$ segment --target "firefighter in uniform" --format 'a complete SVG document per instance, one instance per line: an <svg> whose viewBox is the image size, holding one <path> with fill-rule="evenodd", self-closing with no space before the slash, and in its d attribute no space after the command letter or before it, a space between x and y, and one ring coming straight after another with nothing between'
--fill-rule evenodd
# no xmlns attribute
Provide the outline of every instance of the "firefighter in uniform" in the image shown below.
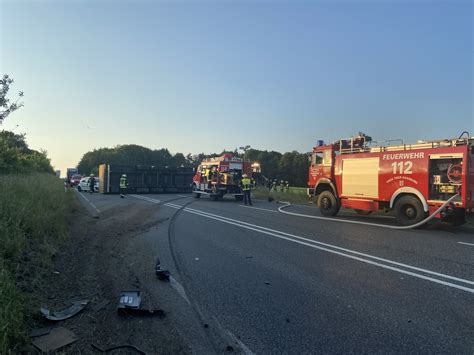
<svg viewBox="0 0 474 355"><path fill-rule="evenodd" d="M251 186L252 182L250 178L249 179L247 174L244 174L242 175L241 186L244 196L244 201L245 205L252 205L251 200Z"/></svg>
<svg viewBox="0 0 474 355"><path fill-rule="evenodd" d="M271 190L276 191L277 191L277 181L278 180L274 179L272 185Z"/></svg>
<svg viewBox="0 0 474 355"><path fill-rule="evenodd" d="M126 187L127 189L128 183L126 174L123 174L121 178L120 179L120 197L123 198L125 197Z"/></svg>
<svg viewBox="0 0 474 355"><path fill-rule="evenodd" d="M95 174L90 174L89 185L89 189L91 194L95 192L95 180L96 182L94 175Z"/></svg>
<svg viewBox="0 0 474 355"><path fill-rule="evenodd" d="M285 181L285 184L286 192L289 192L290 188L289 181Z"/></svg>
<svg viewBox="0 0 474 355"><path fill-rule="evenodd" d="M284 192L284 182L282 179L280 182L280 191L283 192Z"/></svg>

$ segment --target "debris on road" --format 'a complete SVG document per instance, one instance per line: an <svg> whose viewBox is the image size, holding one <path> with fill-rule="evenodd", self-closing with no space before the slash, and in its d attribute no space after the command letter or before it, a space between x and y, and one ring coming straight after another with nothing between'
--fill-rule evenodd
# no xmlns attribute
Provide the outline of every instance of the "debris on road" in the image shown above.
<svg viewBox="0 0 474 355"><path fill-rule="evenodd" d="M163 281L169 281L170 276L170 272L168 270L164 269L161 268L161 265L159 259L157 259L155 266L155 273L158 278Z"/></svg>
<svg viewBox="0 0 474 355"><path fill-rule="evenodd" d="M253 256L247 256L244 258L249 259L253 258Z"/></svg>
<svg viewBox="0 0 474 355"><path fill-rule="evenodd" d="M267 285L270 285L270 282L266 281L263 282Z"/></svg>
<svg viewBox="0 0 474 355"><path fill-rule="evenodd" d="M160 280L165 281L169 281L170 279L170 272L167 270L159 269L161 270L156 270L156 275Z"/></svg>
<svg viewBox="0 0 474 355"><path fill-rule="evenodd" d="M165 312L160 309L146 309L140 308L141 300L141 295L140 291L122 291L117 309L117 310L120 315L139 315L146 316L155 315L161 317L165 317Z"/></svg>
<svg viewBox="0 0 474 355"><path fill-rule="evenodd" d="M140 291L123 291L120 296L119 304L118 309L126 309L124 308L133 309L138 309L140 305L141 301L141 296Z"/></svg>
<svg viewBox="0 0 474 355"><path fill-rule="evenodd" d="M196 257L195 260L198 261L199 261L199 258Z"/></svg>
<svg viewBox="0 0 474 355"><path fill-rule="evenodd" d="M234 352L234 348L232 346L228 345L226 348L226 352Z"/></svg>
<svg viewBox="0 0 474 355"><path fill-rule="evenodd" d="M63 327L52 328L52 330L48 334L41 336L35 337L32 344L42 352L47 353L57 350L65 346L73 343L77 341L78 339L74 333Z"/></svg>
<svg viewBox="0 0 474 355"><path fill-rule="evenodd" d="M34 329L30 332L29 337L32 338L42 336L49 334L52 330L54 328L50 327L44 327L46 328L42 328Z"/></svg>
<svg viewBox="0 0 474 355"><path fill-rule="evenodd" d="M146 353L135 346L126 344L127 345L121 345L115 346L105 349L101 348L98 346L94 344L91 344L92 347L97 350L103 353L105 353L113 351L119 349L125 349L123 348L135 350L137 353L141 354L146 355Z"/></svg>
<svg viewBox="0 0 474 355"><path fill-rule="evenodd" d="M69 307L60 311L52 312L46 308L41 308L41 312L43 316L49 320L54 321L61 321L72 317L84 309L87 305L89 301L87 300L81 300L75 302Z"/></svg>

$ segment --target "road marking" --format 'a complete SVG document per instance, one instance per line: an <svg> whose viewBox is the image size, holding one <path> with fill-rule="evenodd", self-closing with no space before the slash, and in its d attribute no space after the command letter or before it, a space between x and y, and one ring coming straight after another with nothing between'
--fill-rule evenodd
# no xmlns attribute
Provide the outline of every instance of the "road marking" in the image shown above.
<svg viewBox="0 0 474 355"><path fill-rule="evenodd" d="M458 243L458 244L469 245L470 246L474 246L474 244L473 243L459 242Z"/></svg>
<svg viewBox="0 0 474 355"><path fill-rule="evenodd" d="M407 268L426 273L445 278L466 283L474 285L474 281L467 280L428 270L412 266L394 261L349 249L326 243L298 236L288 233L257 225L221 216L198 210L190 209L199 212L207 214L235 222L240 223L265 230L272 232L281 234L289 237L316 244L354 254L370 258L376 260L388 263Z"/></svg>
<svg viewBox="0 0 474 355"><path fill-rule="evenodd" d="M201 216L237 226L243 228L256 231L257 232L269 235L313 248L342 256L369 264L408 275L429 281L465 291L467 292L474 293L474 288L470 288L423 275L387 265L377 262L352 255L340 252L336 250L330 249L306 242L301 241L278 234L261 229L230 221L224 219L201 213L189 210L186 208L184 211ZM450 275L444 275L443 277L454 279L465 283L472 284L474 283L473 281L466 280L449 276ZM439 274L437 273L426 270L425 273L436 274ZM418 269L409 265L406 265L407 268ZM392 263L404 265L404 264L388 261Z"/></svg>
<svg viewBox="0 0 474 355"><path fill-rule="evenodd" d="M147 201L148 202L155 203L157 204L161 202L160 200L155 199L148 197L135 194L131 194L130 196Z"/></svg>
<svg viewBox="0 0 474 355"><path fill-rule="evenodd" d="M191 196L179 195L178 195L176 196L186 198L188 197L192 197Z"/></svg>
<svg viewBox="0 0 474 355"><path fill-rule="evenodd" d="M240 227L286 240L313 248L342 256L362 262L422 279L447 286L459 289L467 292L474 293L474 289L420 274L405 270L378 262L362 258L361 256L383 262L414 270L428 274L460 282L467 284L474 285L474 281L464 279L424 269L363 253L329 244L298 236L284 232L245 222L206 212L186 207L184 211L190 213ZM178 209L183 207L173 204L164 204L172 208ZM356 255L346 254L349 253Z"/></svg>
<svg viewBox="0 0 474 355"><path fill-rule="evenodd" d="M239 205L237 206L244 208L248 208L252 209L261 210L269 212L278 213L278 211L267 209L255 207L251 206Z"/></svg>
<svg viewBox="0 0 474 355"><path fill-rule="evenodd" d="M86 201L97 211L95 212L100 213L100 210L96 207L94 203L93 203L85 197L82 193L78 192L76 193L78 194Z"/></svg>

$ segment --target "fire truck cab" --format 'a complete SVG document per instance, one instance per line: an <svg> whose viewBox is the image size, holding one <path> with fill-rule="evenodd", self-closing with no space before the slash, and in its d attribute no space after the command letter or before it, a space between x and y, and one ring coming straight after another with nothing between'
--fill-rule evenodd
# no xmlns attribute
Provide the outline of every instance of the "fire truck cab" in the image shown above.
<svg viewBox="0 0 474 355"><path fill-rule="evenodd" d="M250 162L244 160L240 158L235 157L228 152L220 157L206 159L202 161L196 170L196 173L193 178L192 187L193 196L200 199L201 195L209 195L211 199L216 201L220 198L227 194L233 195L236 200L243 200L243 193L239 185L243 174L247 174L250 178L252 174L252 168Z"/></svg>
<svg viewBox="0 0 474 355"><path fill-rule="evenodd" d="M373 143L371 138L361 133L357 136L347 139L343 139L327 145L320 141L313 149L308 177L308 195L316 200L322 214L328 216L335 216L341 207L354 209L358 214L369 214L376 210L394 211L398 222L403 225L416 224L432 214L450 198L453 197L452 203L435 217L457 225L463 224L467 213L474 213L474 139L470 137L432 141L420 141L416 144L380 145Z"/></svg>

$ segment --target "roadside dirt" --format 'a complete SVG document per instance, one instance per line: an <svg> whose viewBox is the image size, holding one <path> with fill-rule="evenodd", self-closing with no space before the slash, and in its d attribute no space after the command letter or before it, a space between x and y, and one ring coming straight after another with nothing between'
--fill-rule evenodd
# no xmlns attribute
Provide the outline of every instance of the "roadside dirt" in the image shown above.
<svg viewBox="0 0 474 355"><path fill-rule="evenodd" d="M101 214L100 219L94 219L81 207L71 227L71 236L55 257L54 270L51 276L44 280L39 297L41 304L53 310L59 310L71 305L70 301L84 299L90 300L88 306L79 314L67 320L54 323L47 321L39 315L31 320L31 329L60 325L75 333L80 340L60 350L69 353L100 353L92 347L92 343L103 349L118 345L132 345L149 354L170 354L189 353L190 349L183 345L182 339L167 316L152 316L118 315L117 308L120 292L138 290L142 292L142 305L148 309L162 309L166 312L157 295L149 292L147 286L150 276L154 271L154 255L137 236L163 221L149 218L157 212L159 207L148 205L138 204L131 206L121 206L115 207ZM137 353L133 350L125 349L110 353ZM144 273L147 273L148 281L145 281ZM34 347L27 350L34 351Z"/></svg>

